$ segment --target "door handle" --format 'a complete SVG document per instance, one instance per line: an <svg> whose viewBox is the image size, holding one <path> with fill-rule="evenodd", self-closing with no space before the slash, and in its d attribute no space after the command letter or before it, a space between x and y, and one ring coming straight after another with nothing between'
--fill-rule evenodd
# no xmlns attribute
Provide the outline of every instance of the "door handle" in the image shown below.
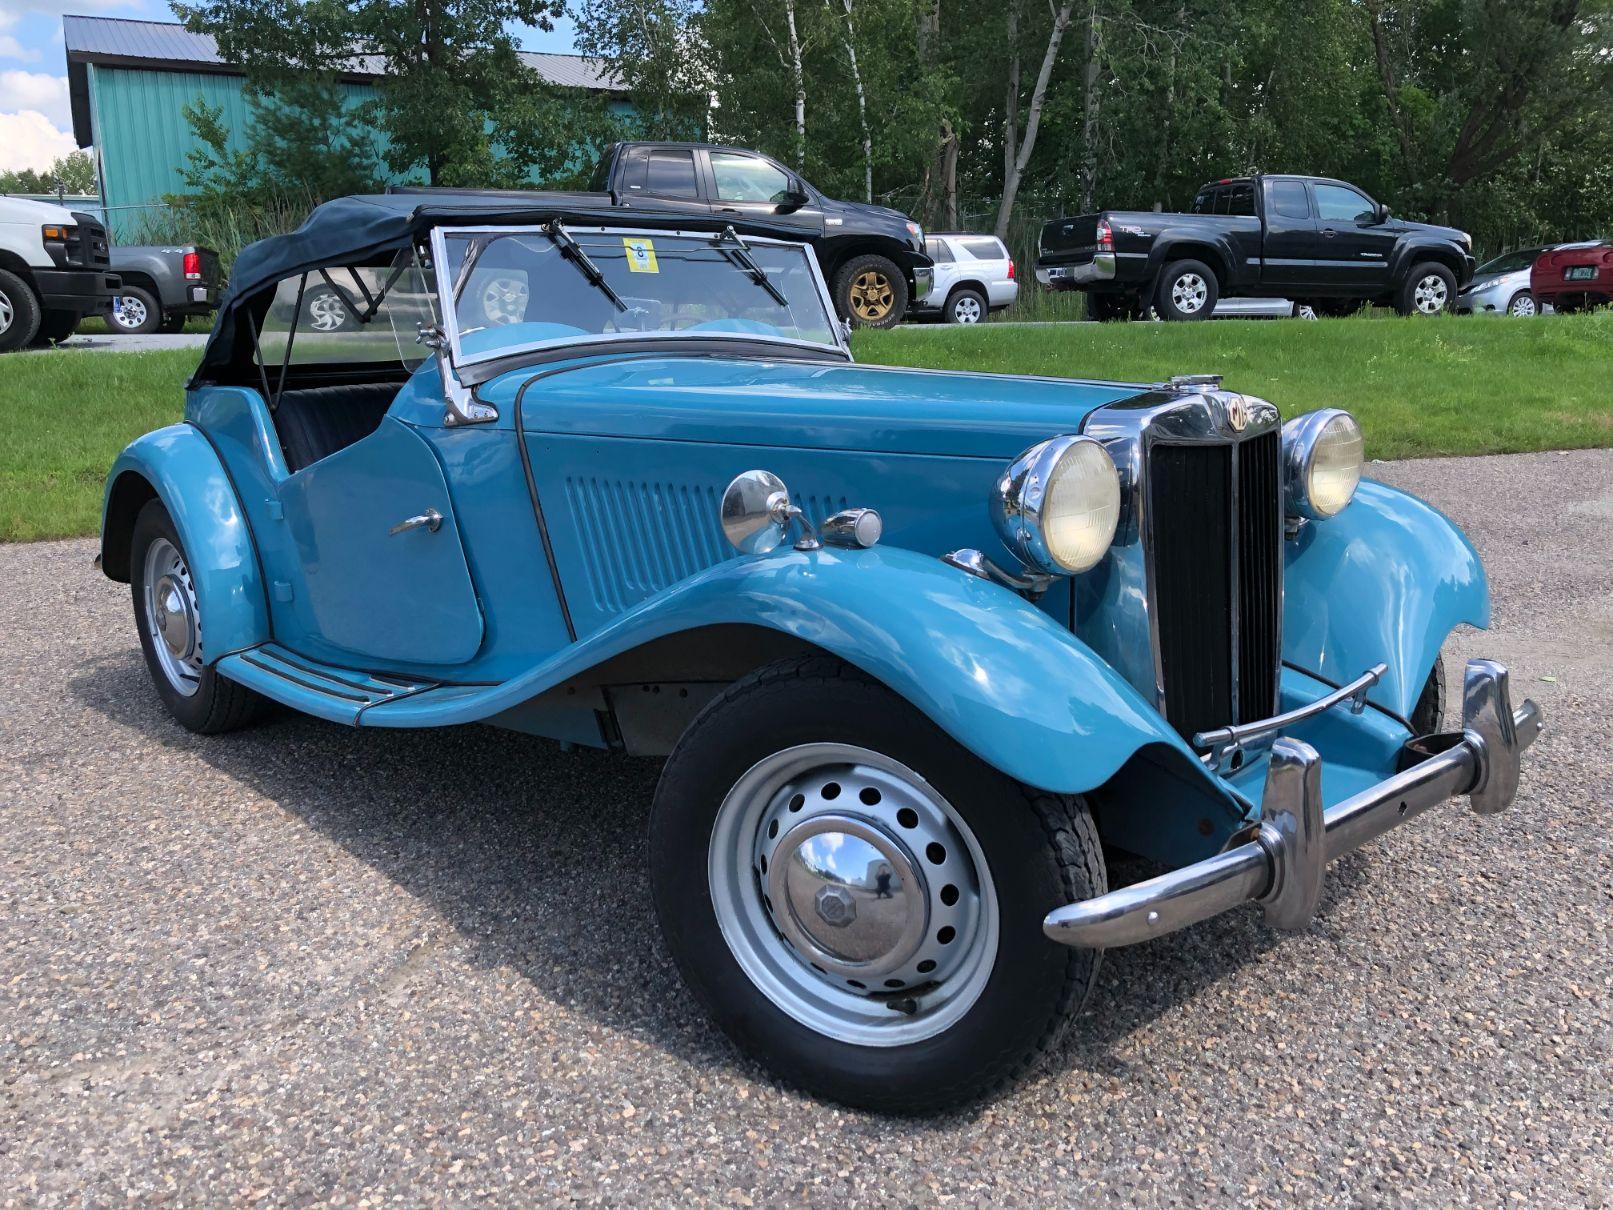
<svg viewBox="0 0 1613 1210"><path fill-rule="evenodd" d="M406 531L420 528L424 528L433 533L437 532L441 527L443 520L442 514L432 507L421 514L410 517L392 527L389 531L389 536L393 536Z"/></svg>
<svg viewBox="0 0 1613 1210"><path fill-rule="evenodd" d="M742 213L739 209L731 207L719 207L716 213L725 214L731 214L738 215Z"/></svg>
<svg viewBox="0 0 1613 1210"><path fill-rule="evenodd" d="M1335 229L1331 228L1324 228L1321 233L1325 238L1334 238L1337 233Z"/></svg>

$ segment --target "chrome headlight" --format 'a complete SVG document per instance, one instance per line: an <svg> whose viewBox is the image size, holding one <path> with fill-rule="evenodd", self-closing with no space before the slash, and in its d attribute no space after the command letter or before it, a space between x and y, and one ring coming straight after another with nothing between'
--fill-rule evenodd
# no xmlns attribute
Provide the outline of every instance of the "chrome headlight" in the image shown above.
<svg viewBox="0 0 1613 1210"><path fill-rule="evenodd" d="M994 525L1005 546L1028 567L1050 574L1071 575L1090 569L1102 558L1113 540L1120 511L1119 477L1109 453L1099 442L1087 437L1063 435L1028 448L1006 468L996 485L991 508Z"/></svg>
<svg viewBox="0 0 1613 1210"><path fill-rule="evenodd" d="M1352 499L1361 477L1363 461L1362 431L1353 416L1341 409L1321 409L1298 417L1284 425L1282 436L1285 469L1287 510L1292 515L1321 520L1338 514Z"/></svg>

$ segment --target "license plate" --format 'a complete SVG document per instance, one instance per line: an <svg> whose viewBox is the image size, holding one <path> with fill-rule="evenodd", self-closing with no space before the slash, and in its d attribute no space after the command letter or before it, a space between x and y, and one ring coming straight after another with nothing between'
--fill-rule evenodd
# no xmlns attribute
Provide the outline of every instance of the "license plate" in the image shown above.
<svg viewBox="0 0 1613 1210"><path fill-rule="evenodd" d="M1565 280L1570 281L1576 281L1593 280L1596 275L1596 266L1573 266L1566 269Z"/></svg>

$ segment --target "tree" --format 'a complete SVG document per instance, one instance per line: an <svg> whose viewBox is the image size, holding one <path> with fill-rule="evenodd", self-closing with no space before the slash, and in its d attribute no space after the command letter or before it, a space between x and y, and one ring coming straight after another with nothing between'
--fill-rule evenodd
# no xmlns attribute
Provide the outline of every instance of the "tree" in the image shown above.
<svg viewBox="0 0 1613 1210"><path fill-rule="evenodd" d="M1022 177L1034 151L1052 70L1065 34L1069 26L1074 0L1065 0L1055 14L1037 78L1031 97L1024 131L1021 135L1012 124L1005 126L1006 142L1016 148L1013 158L1008 160L1005 148L1005 172L1003 190L994 231L1000 239L1005 237ZM1014 40L1018 35L1018 4L1011 4L1009 16L1009 27ZM1010 111L1012 123L1017 123L1017 88ZM1097 3L1092 0L1091 29L1095 30ZM1013 77L1016 87L1018 82L1017 45ZM1089 48L1093 36L1089 33Z"/></svg>
<svg viewBox="0 0 1613 1210"><path fill-rule="evenodd" d="M97 192L94 165L89 155L81 150L56 159L50 168L40 171L24 169L0 173L0 193L44 194L61 192L66 194L91 195Z"/></svg>
<svg viewBox="0 0 1613 1210"><path fill-rule="evenodd" d="M704 135L710 89L697 0L583 0L577 20L577 47L584 55L599 62L627 86L636 111L634 122L639 134L650 139L687 139Z"/></svg>

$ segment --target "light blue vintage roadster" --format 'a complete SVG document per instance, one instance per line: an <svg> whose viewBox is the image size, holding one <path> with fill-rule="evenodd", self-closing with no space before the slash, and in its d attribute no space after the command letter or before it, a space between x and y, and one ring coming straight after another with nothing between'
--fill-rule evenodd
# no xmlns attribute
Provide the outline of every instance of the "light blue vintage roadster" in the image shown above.
<svg viewBox="0 0 1613 1210"><path fill-rule="evenodd" d="M651 812L648 874L666 942L691 989L738 1044L794 1083L851 1104L919 1112L983 1096L1022 1075L1054 1043L1093 985L1102 949L1158 937L1250 902L1284 930L1313 918L1329 861L1456 795L1486 815L1509 806L1541 712L1511 701L1505 668L1473 660L1461 675L1458 729L1445 731L1441 644L1457 623L1488 624L1487 582L1473 548L1440 512L1362 475L1362 435L1348 412L1328 408L1281 424L1276 407L1199 376L1141 385L856 366L811 251L758 221L734 228L704 215L595 210L561 195L416 194L335 200L296 231L243 252L179 423L141 437L117 458L107 485L100 561L108 577L131 584L137 632L158 695L181 725L208 734L246 725L271 701L348 726L420 728L479 723L667 760ZM1111 890L1104 846L1153 858L1166 873Z"/></svg>

